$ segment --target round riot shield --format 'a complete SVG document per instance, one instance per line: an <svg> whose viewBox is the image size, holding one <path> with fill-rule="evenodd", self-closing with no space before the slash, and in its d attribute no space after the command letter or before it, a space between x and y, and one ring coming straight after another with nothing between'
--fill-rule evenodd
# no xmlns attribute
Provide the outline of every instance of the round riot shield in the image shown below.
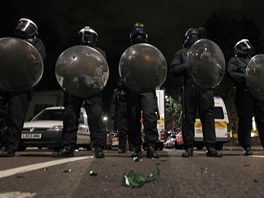
<svg viewBox="0 0 264 198"><path fill-rule="evenodd" d="M246 79L248 87L251 93L257 98L261 100L264 100L264 81L263 83L264 75L264 54L259 54L252 57L247 66L246 71Z"/></svg>
<svg viewBox="0 0 264 198"><path fill-rule="evenodd" d="M10 37L0 38L0 89L6 91L14 92L15 91L21 91L30 89L38 83L41 78L43 74L44 66L43 61L41 56L35 47L29 43L21 39L17 38Z"/></svg>
<svg viewBox="0 0 264 198"><path fill-rule="evenodd" d="M136 44L131 46L125 50L120 59L119 64L119 74L122 80L128 88L137 92L138 93L153 91L164 83L167 75L167 65L166 60L162 53L155 47L149 44L143 43L139 43L141 44Z"/></svg>
<svg viewBox="0 0 264 198"><path fill-rule="evenodd" d="M222 80L224 76L225 70L225 59L223 54L220 48L217 44L210 40L206 39L202 39L195 42L189 49L187 53L187 61L186 59L188 73L193 79L196 84L200 87L204 89L209 89L214 88L219 85Z"/></svg>
<svg viewBox="0 0 264 198"><path fill-rule="evenodd" d="M101 91L105 86L108 80L109 76L109 68L106 60L104 56L100 52L95 49L88 46L81 45L77 45L69 48L62 53L57 60L56 64L55 69L56 78L61 87L67 92L73 95L80 97L88 97L93 95Z"/></svg>

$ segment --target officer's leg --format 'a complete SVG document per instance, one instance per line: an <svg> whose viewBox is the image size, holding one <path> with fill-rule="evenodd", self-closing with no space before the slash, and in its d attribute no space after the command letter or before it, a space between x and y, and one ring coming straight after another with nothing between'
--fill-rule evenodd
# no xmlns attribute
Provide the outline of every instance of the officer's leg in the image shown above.
<svg viewBox="0 0 264 198"><path fill-rule="evenodd" d="M121 102L120 101L119 106L117 113L117 129L119 132L119 153L125 153L126 151L127 140L128 128L127 111L127 102Z"/></svg>
<svg viewBox="0 0 264 198"><path fill-rule="evenodd" d="M240 144L244 150L244 155L251 155L253 154L251 150L251 138L252 122L252 118L254 114L254 102L252 97L250 93L246 90L241 89L243 90L237 90L236 94L235 103L237 110L239 120L238 125L238 140Z"/></svg>
<svg viewBox="0 0 264 198"><path fill-rule="evenodd" d="M128 126L128 142L132 144L134 148L134 152L132 153L131 157L141 157L141 147L142 143L141 134L141 125L140 121L141 117L141 110L139 104L139 99L137 95L135 94L136 95L131 94L128 98L129 98L127 106Z"/></svg>
<svg viewBox="0 0 264 198"><path fill-rule="evenodd" d="M196 112L196 108L197 106L196 101L193 94L193 90L192 87L187 87L189 88L185 88L183 95L183 104L182 123L182 134L184 143L184 147L185 151L182 155L182 157L191 157L193 156L194 136L194 124Z"/></svg>
<svg viewBox="0 0 264 198"><path fill-rule="evenodd" d="M8 111L8 95L4 92L0 92L0 150L4 144L5 140L4 142L4 133L6 132L7 128Z"/></svg>
<svg viewBox="0 0 264 198"><path fill-rule="evenodd" d="M70 157L74 156L74 148L76 144L77 136L78 124L78 120L80 113L80 109L82 105L83 101L83 99L69 94L68 97L68 103L66 107L65 108L63 116L63 128L62 132L63 138L64 147L61 151L52 153L53 157Z"/></svg>
<svg viewBox="0 0 264 198"><path fill-rule="evenodd" d="M157 141L159 136L157 128L157 121L158 117L157 113L158 113L157 99L155 93L156 92L147 92L149 93L145 93L141 94L140 98L143 115L143 116L144 134L145 132L144 140L147 144L147 157L152 158L159 158L158 154L155 150L155 144Z"/></svg>
<svg viewBox="0 0 264 198"><path fill-rule="evenodd" d="M119 131L119 136L118 134L119 140L119 153L124 153L126 152L126 148L127 134L125 131Z"/></svg>
<svg viewBox="0 0 264 198"><path fill-rule="evenodd" d="M202 124L204 140L207 150L206 156L211 157L222 157L222 154L215 149L216 143L215 123L214 116L214 95L213 90L210 90L204 91L202 89L199 95L199 113Z"/></svg>
<svg viewBox="0 0 264 198"><path fill-rule="evenodd" d="M238 138L239 142L242 147L242 148L246 149L247 147L251 147L251 139L252 121L252 116L248 115L250 116L245 115L241 115L239 116L238 129Z"/></svg>
<svg viewBox="0 0 264 198"><path fill-rule="evenodd" d="M255 105L255 110L254 108L255 116L255 120L257 127L259 135L260 140L263 147L264 149L264 102L262 101L256 101L257 105Z"/></svg>
<svg viewBox="0 0 264 198"><path fill-rule="evenodd" d="M214 98L213 91L211 90L205 92L200 94L199 99L199 114L202 124L204 141L207 148L211 147L215 147L216 143L215 121L214 118Z"/></svg>
<svg viewBox="0 0 264 198"><path fill-rule="evenodd" d="M106 139L107 135L106 131L105 126L102 120L102 111L103 113L102 106L102 101L101 94L100 94L85 100L85 108L88 115L88 123L90 131L91 140L92 144L95 148L95 157L98 158L103 158L104 156L103 149L106 143Z"/></svg>
<svg viewBox="0 0 264 198"><path fill-rule="evenodd" d="M5 134L4 135L4 144L6 148L6 151L13 155L18 148L20 139L21 133L25 119L30 103L30 102L32 95L32 90L27 90L29 91L9 93L8 113L7 130Z"/></svg>

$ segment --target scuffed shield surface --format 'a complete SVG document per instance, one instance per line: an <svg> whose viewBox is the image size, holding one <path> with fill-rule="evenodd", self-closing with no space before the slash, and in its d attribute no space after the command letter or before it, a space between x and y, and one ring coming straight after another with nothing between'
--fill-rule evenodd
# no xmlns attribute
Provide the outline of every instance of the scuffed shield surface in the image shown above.
<svg viewBox="0 0 264 198"><path fill-rule="evenodd" d="M143 43L139 43L141 44L136 44L131 46L125 50L120 59L119 64L119 74L122 80L126 85L129 88L139 93L153 91L164 83L167 75L167 65L166 60L162 53L155 47L149 44Z"/></svg>
<svg viewBox="0 0 264 198"><path fill-rule="evenodd" d="M68 48L58 58L56 63L55 70L56 78L61 87L67 92L73 95L80 97L88 97L93 95L101 91L105 86L108 80L109 76L109 68L106 60L104 56L100 52L95 49L88 46L79 45Z"/></svg>
<svg viewBox="0 0 264 198"><path fill-rule="evenodd" d="M35 47L29 43L21 39L17 38L10 37L0 38L0 89L6 91L14 92L15 91L21 91L30 89L37 84L40 80L43 74L44 69L44 65L41 56Z"/></svg>
<svg viewBox="0 0 264 198"><path fill-rule="evenodd" d="M261 100L264 100L264 58L264 54L259 54L252 57L247 66L246 71L246 78L248 87L251 93L256 97Z"/></svg>
<svg viewBox="0 0 264 198"><path fill-rule="evenodd" d="M187 69L188 73L193 79L196 84L204 89L209 89L214 88L219 85L223 78L225 73L225 59L221 49L217 44L210 40L206 39L202 39L195 42L189 49L187 53Z"/></svg>

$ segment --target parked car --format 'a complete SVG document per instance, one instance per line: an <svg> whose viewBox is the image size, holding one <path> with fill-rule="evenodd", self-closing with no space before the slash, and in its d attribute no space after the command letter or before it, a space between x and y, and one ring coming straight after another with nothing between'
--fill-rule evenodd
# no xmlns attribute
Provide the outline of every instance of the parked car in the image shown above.
<svg viewBox="0 0 264 198"><path fill-rule="evenodd" d="M181 149L183 148L183 144L182 131L180 130L176 130L178 131L172 131L167 138L164 144L165 149L166 148L168 148L173 149L171 148Z"/></svg>
<svg viewBox="0 0 264 198"><path fill-rule="evenodd" d="M171 149L175 147L176 137L174 134L172 134L168 136L164 144L164 148L168 148Z"/></svg>
<svg viewBox="0 0 264 198"><path fill-rule="evenodd" d="M118 147L119 145L119 135L117 131L112 131L114 132L109 132L107 133L106 144L106 149L111 150L113 146L114 147Z"/></svg>
<svg viewBox="0 0 264 198"><path fill-rule="evenodd" d="M38 114L29 122L25 122L22 130L19 148L20 151L24 150L28 147L39 147L37 148L47 147L51 149L58 149L63 147L62 134L63 123L62 119L64 110L64 107L60 106L56 106L54 107L48 107L43 110ZM78 131L77 134L77 139L76 148L83 147L87 149L91 149L90 140L90 133L87 121L87 115L85 109L81 108Z"/></svg>

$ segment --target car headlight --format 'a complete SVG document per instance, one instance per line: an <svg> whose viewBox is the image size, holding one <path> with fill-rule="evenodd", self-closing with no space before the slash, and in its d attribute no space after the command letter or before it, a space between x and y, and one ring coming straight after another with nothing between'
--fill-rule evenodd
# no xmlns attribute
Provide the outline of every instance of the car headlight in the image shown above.
<svg viewBox="0 0 264 198"><path fill-rule="evenodd" d="M59 125L55 125L57 126L54 126L50 128L47 129L47 131L54 131L52 132L62 131L63 127L64 126Z"/></svg>

